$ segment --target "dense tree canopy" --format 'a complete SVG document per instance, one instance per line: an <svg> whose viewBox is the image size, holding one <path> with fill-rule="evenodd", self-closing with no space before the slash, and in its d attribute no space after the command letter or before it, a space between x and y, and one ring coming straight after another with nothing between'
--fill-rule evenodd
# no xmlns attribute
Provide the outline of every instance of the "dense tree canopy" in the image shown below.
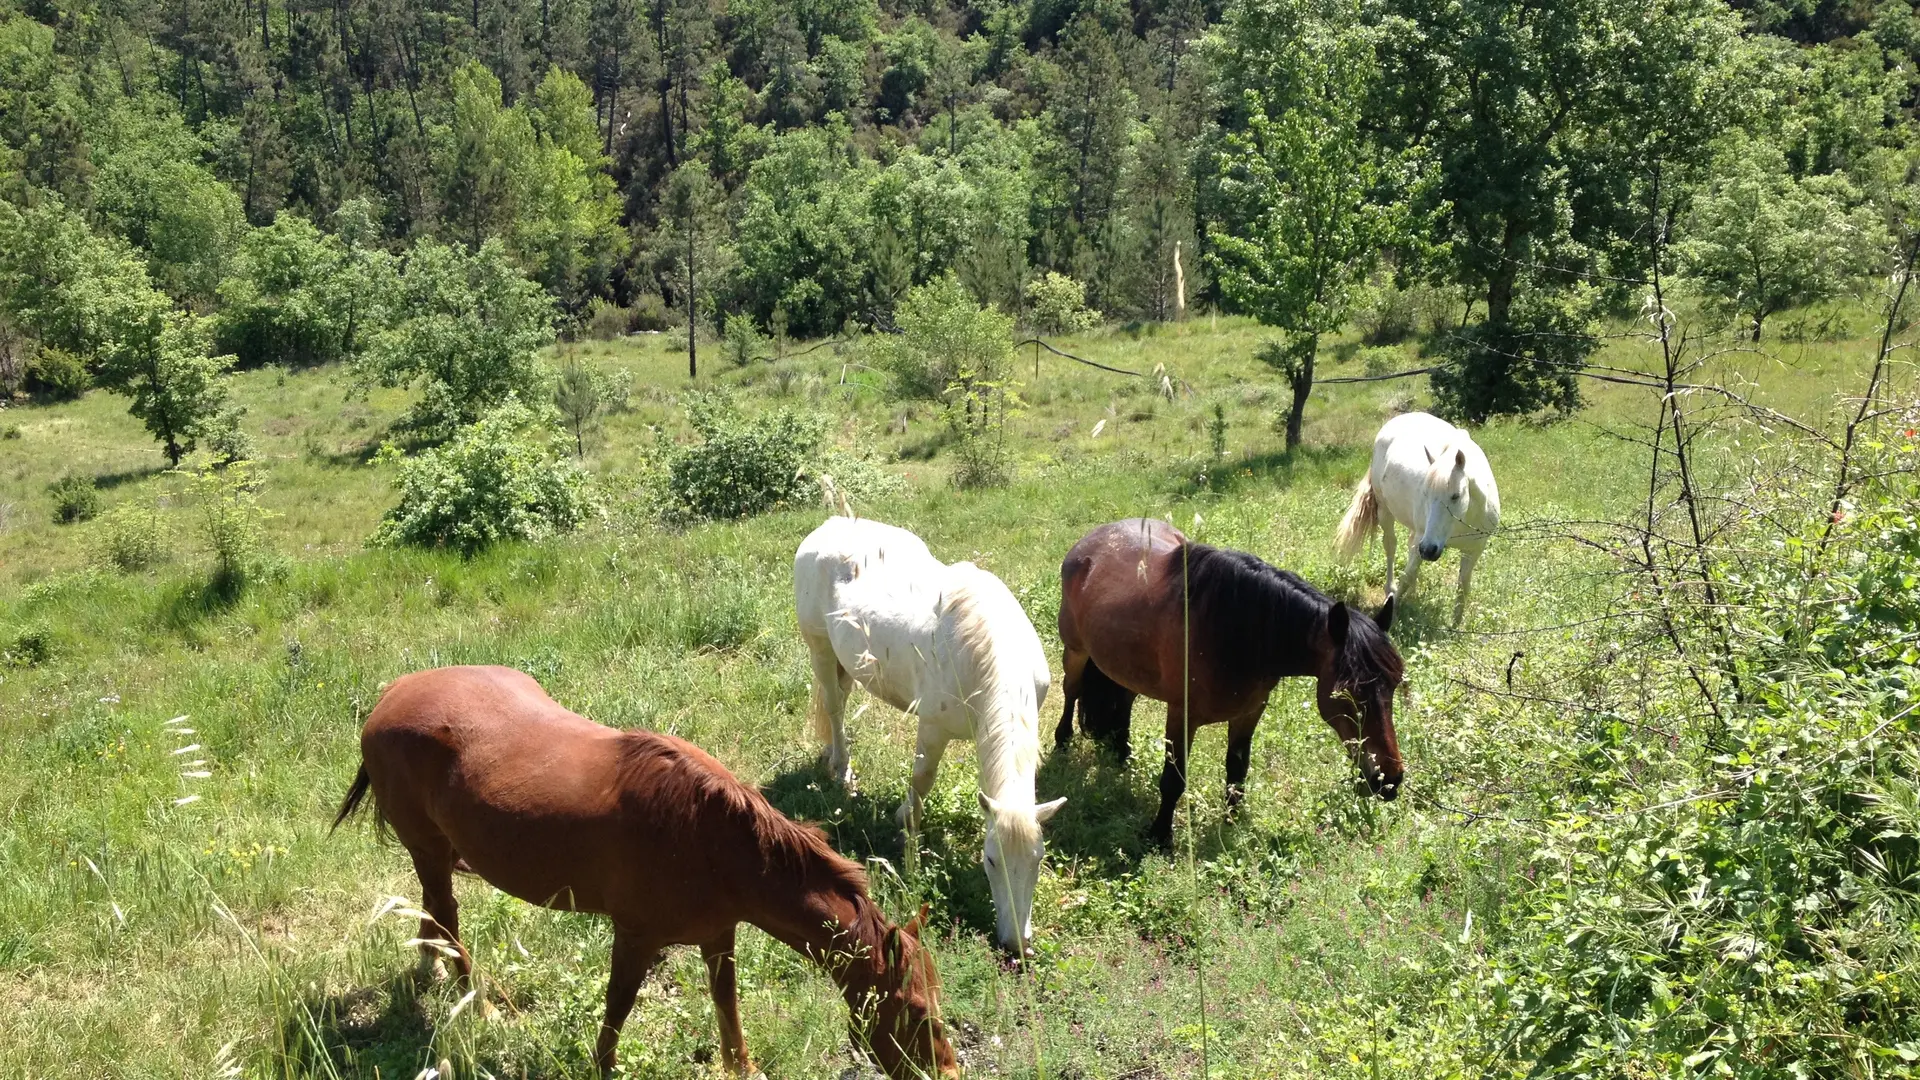
<svg viewBox="0 0 1920 1080"><path fill-rule="evenodd" d="M1340 330L1369 266L1450 286L1470 303L1453 317L1436 388L1465 416L1571 406L1580 350L1529 344L1583 339L1591 317L1635 309L1638 280L1671 251L1704 298L1729 294L1730 199L1828 199L1848 222L1884 213L1890 160L1911 144L1920 18L1906 0L1774 5L1704 0L1386 0L1365 4L1184 0L888 0L545 0L541 3L249 0L224 6L0 2L0 201L51 274L0 282L10 328L99 366L103 315L83 301L133 272L180 312L202 316L243 363L312 363L359 356L393 328L394 266L419 244L497 249L505 266L548 293L563 329L598 303L663 305L715 330L737 315L802 336L864 326L889 331L906 290L955 273L976 299L1024 318L1028 283L1053 271L1085 286L1088 305L1115 320L1174 318L1183 299L1248 312L1307 335ZM1788 289L1764 308L1848 290L1884 257L1864 223L1843 258L1821 256L1818 287ZM702 190L689 290L685 198ZM1174 250L1184 251L1185 296L1175 295Z"/></svg>

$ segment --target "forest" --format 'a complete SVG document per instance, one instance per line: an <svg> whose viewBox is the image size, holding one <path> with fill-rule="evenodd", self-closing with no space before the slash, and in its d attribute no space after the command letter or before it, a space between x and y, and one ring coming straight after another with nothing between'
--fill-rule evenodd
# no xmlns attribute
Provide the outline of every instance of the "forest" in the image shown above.
<svg viewBox="0 0 1920 1080"><path fill-rule="evenodd" d="M464 873L454 883L476 983L416 977L427 884L368 822L329 829L362 760L361 726L396 677L449 664L512 666L595 722L686 738L864 870L875 911L917 931L939 968L944 1029L965 1075L1044 1080L1288 1077L1899 1078L1920 1069L1920 390L1914 366L1920 211L1920 4L1904 0L1191 0L0 0L0 1076L297 1080L599 1077L597 1034L619 945L606 919L526 903ZM1052 739L1066 677L1062 558L1101 523L1140 517L1269 563L1381 628L1405 790L1379 799L1310 678L1281 679L1252 732L1199 731L1176 815L1166 796L1160 702L1141 698L1129 728ZM801 538L845 512L912 531L940 564L973 562L1036 630L1054 695L1039 694L1029 953L1006 956L982 754L958 740L938 776L919 776L915 717L857 689L831 762L813 725L815 671L792 572ZM1459 425L1498 482L1497 527L1431 561L1360 534L1339 551L1383 426L1423 411ZM874 1078L858 1018L815 964L745 924L733 952L745 1037L766 1076ZM666 950L618 1040L618 1077L715 1077L738 1047L699 951Z"/></svg>

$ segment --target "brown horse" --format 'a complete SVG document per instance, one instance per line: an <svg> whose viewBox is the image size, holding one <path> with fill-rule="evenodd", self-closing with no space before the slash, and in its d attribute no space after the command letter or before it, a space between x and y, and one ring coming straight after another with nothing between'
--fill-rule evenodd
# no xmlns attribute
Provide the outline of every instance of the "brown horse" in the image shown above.
<svg viewBox="0 0 1920 1080"><path fill-rule="evenodd" d="M422 940L448 942L463 982L471 978L471 960L460 941L452 877L456 862L513 896L552 908L607 914L615 926L611 970L595 1062L611 1073L619 1033L645 977L669 944L698 944L707 966L725 1062L735 1072L753 1071L740 1028L733 956L737 922L750 922L824 967L841 987L874 1055L890 1077L959 1073L938 1017L938 978L931 954L917 940L924 912L903 928L892 925L872 901L862 868L836 854L818 830L793 823L699 748L672 736L607 728L563 709L524 673L500 667L452 667L412 673L392 682L370 715L361 736L363 763L334 824L352 815L370 787L381 817L411 854L423 893Z"/></svg>
<svg viewBox="0 0 1920 1080"><path fill-rule="evenodd" d="M1318 682L1318 709L1347 747L1375 794L1390 801L1400 790L1404 772L1392 724L1393 695L1404 674L1402 660L1385 635L1392 618L1393 598L1371 619L1320 593L1301 579L1248 554L1195 543L1163 521L1136 519L1099 526L1080 540L1063 560L1059 628L1063 646L1065 712L1055 734L1059 748L1070 741L1076 701L1081 703L1082 731L1126 756L1132 704L1139 694L1167 702L1166 760L1160 784L1162 803L1149 835L1162 846L1170 843L1174 809L1186 786L1186 762L1195 728L1220 721L1230 724L1226 769L1229 808L1238 804L1248 770L1252 736L1278 679L1312 675Z"/></svg>

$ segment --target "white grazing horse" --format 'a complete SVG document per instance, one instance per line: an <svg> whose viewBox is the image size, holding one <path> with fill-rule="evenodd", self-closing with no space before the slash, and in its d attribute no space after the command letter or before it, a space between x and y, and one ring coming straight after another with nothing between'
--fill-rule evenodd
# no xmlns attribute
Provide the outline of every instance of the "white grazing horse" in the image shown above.
<svg viewBox="0 0 1920 1080"><path fill-rule="evenodd" d="M1381 531L1389 578L1394 573L1396 521L1409 527L1411 548L1394 593L1405 598L1413 593L1422 561L1437 561L1448 545L1460 550L1461 558L1453 625L1459 625L1465 611L1473 570L1500 518L1499 492L1487 458L1467 432L1429 414L1414 411L1387 420L1376 436L1369 475L1360 481L1351 504L1337 531L1336 545L1342 558L1351 558L1362 547L1377 524Z"/></svg>
<svg viewBox="0 0 1920 1080"><path fill-rule="evenodd" d="M910 790L898 813L902 827L917 833L921 803L930 789L946 746L954 738L976 742L980 803L986 819L983 859L997 915L997 939L1003 948L1020 954L1031 940L1032 905L1044 851L1040 828L1066 802L1064 798L1036 805L1035 773L1039 763L1039 712L1051 681L1040 639L1018 601L997 577L969 562L943 565L914 534L883 523L835 515L811 533L796 551L794 578L798 623L811 655L813 678L812 712L816 735L827 741L826 768L844 784L853 780L843 713L852 683L920 720Z"/></svg>

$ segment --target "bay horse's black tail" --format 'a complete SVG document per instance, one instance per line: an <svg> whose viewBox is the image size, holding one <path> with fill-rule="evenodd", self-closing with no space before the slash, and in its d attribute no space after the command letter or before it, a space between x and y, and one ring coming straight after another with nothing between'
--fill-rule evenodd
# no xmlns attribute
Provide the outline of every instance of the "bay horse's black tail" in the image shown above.
<svg viewBox="0 0 1920 1080"><path fill-rule="evenodd" d="M1082 674L1079 698L1080 723L1082 732L1088 737L1109 747L1123 760L1128 757L1131 713L1137 695L1108 677L1089 659Z"/></svg>
<svg viewBox="0 0 1920 1080"><path fill-rule="evenodd" d="M363 762L343 800L329 832L336 829L356 812L370 789L370 776Z"/></svg>

